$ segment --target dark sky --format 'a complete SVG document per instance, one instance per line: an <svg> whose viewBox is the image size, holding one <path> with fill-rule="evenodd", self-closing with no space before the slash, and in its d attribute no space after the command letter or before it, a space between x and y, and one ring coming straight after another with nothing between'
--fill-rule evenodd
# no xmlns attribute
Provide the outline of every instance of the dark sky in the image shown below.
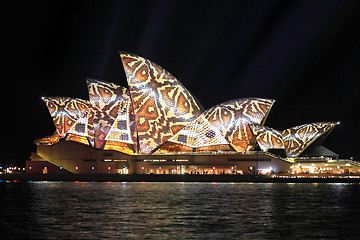
<svg viewBox="0 0 360 240"><path fill-rule="evenodd" d="M154 61L177 77L202 103L206 109L225 101L238 98L253 97L271 98L276 100L265 125L281 130L300 124L322 121L340 121L341 125L336 127L323 144L344 158L351 156L360 161L358 129L360 63L360 40L359 35L360 1L335 1L331 0L317 1L225 1L167 1L100 1L23 1L13 0L0 2L2 21L1 29L3 66L2 75L3 137L6 142L2 148L1 162L23 162L36 147L31 140L54 133L55 129L45 104L41 100L41 96L67 96L88 99L85 78L96 78L127 86L118 51L131 52Z"/></svg>

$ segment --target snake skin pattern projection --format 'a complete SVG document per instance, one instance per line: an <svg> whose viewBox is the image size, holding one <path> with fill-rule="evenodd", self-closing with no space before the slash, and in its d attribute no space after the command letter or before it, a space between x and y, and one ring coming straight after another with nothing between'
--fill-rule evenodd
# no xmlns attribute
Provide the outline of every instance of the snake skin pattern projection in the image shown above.
<svg viewBox="0 0 360 240"><path fill-rule="evenodd" d="M303 125L287 129L281 132L263 125L275 100L256 98L246 98L229 101L215 106L202 113L200 106L190 93L174 76L158 65L146 59L133 54L125 53L120 53L121 60L125 71L129 87L128 89L112 83L91 79L87 80L90 101L65 97L43 97L56 128L54 135L35 140L36 145L52 145L63 139L90 145L96 149L113 150L129 154L136 154L186 152L214 152L220 150L242 152L252 150L257 143L263 152L272 149L285 149L288 157L293 158L297 157L320 136L325 136L339 123L333 122L322 122Z"/></svg>
<svg viewBox="0 0 360 240"><path fill-rule="evenodd" d="M176 134L170 139L168 141L177 143L185 145L194 148L217 145L225 145L230 144L226 140L221 134L218 129L211 125L206 118L202 114L200 116Z"/></svg>
<svg viewBox="0 0 360 240"><path fill-rule="evenodd" d="M116 85L112 83L101 81L93 79L88 79L87 82L88 87L91 110L92 112L95 141L95 148L103 148L105 143L106 138L112 126L120 112L123 110L127 102L130 97L126 88Z"/></svg>
<svg viewBox="0 0 360 240"><path fill-rule="evenodd" d="M287 154L290 157L296 157L298 156L319 137L324 134L332 130L335 126L339 124L338 122L321 122L317 123L306 124L287 129L282 132L282 136Z"/></svg>
<svg viewBox="0 0 360 240"><path fill-rule="evenodd" d="M131 102L129 98L125 105L124 104L123 108L118 115L105 139L106 140L111 141L124 142L122 143L134 144L131 134L130 127L131 124L129 114L130 106Z"/></svg>
<svg viewBox="0 0 360 240"><path fill-rule="evenodd" d="M65 138L66 134L76 122L85 112L88 109L89 105L88 101L80 99L75 98L61 97L43 97L44 102L45 101L54 123L58 134L59 134L60 138Z"/></svg>
<svg viewBox="0 0 360 240"><path fill-rule="evenodd" d="M257 124L252 124L254 125L250 125L253 133L259 146L261 150L265 152L269 149L285 149L284 144L282 137L281 131L276 130L272 128L264 126Z"/></svg>
<svg viewBox="0 0 360 240"><path fill-rule="evenodd" d="M245 98L243 99L233 100L218 105L211 108L204 113L205 118L214 126L219 129L221 133L236 151L242 152L250 150L254 147L249 143L253 136L249 124L263 124L272 105L275 101L270 99L250 98Z"/></svg>
<svg viewBox="0 0 360 240"><path fill-rule="evenodd" d="M199 105L184 86L172 75L160 66L146 59L133 54L124 53L120 53L123 65L126 75L133 104L141 153L149 153L166 141L188 124L197 118L201 113L201 109Z"/></svg>
<svg viewBox="0 0 360 240"><path fill-rule="evenodd" d="M73 141L81 143L88 145L89 145L89 142L93 148L94 146L94 133L92 121L90 118L92 115L91 108L88 108L84 114L84 115L80 117L77 121L67 133L66 140L69 141Z"/></svg>
<svg viewBox="0 0 360 240"><path fill-rule="evenodd" d="M67 133L70 134L81 136L88 137L88 117L90 109L88 109L75 123Z"/></svg>

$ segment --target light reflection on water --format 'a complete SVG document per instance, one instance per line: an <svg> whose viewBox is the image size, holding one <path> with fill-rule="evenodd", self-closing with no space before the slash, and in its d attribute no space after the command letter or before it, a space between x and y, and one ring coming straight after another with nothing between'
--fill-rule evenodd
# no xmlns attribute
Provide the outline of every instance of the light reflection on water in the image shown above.
<svg viewBox="0 0 360 240"><path fill-rule="evenodd" d="M2 182L0 186L0 233L20 239L101 239L105 238L120 239L209 239L219 238L238 239L306 239L310 238L323 239L360 239L360 184L314 184L300 183L296 184L274 183L156 183L66 182L46 182L8 183Z"/></svg>

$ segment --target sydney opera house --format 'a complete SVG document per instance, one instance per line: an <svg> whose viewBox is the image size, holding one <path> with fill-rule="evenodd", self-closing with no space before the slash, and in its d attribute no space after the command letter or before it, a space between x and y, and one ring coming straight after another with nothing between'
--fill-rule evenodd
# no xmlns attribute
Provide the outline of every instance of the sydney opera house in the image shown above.
<svg viewBox="0 0 360 240"><path fill-rule="evenodd" d="M333 162L333 170L353 171L353 166L339 163L337 154L321 145L327 136L339 122L321 122L306 124L283 130L277 130L265 125L266 119L275 101L271 99L253 98L243 98L224 102L204 111L195 97L172 75L164 69L151 61L133 54L120 53L128 84L127 88L108 82L92 79L87 80L89 100L65 97L43 97L56 129L55 134L35 140L37 151L31 155L31 161L27 161L26 173L53 173L152 174L239 174L300 171L329 171Z"/></svg>

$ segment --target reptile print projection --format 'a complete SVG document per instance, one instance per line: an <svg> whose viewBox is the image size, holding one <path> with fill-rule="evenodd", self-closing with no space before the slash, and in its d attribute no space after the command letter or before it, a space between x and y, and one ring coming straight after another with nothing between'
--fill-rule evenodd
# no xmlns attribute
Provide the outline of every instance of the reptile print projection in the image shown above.
<svg viewBox="0 0 360 240"><path fill-rule="evenodd" d="M249 144L253 136L249 124L263 124L267 116L268 112L273 104L275 100L255 98L245 98L243 99L233 100L218 105L211 108L204 113L205 118L214 126L218 128L220 132L236 151L242 152L253 149L253 146Z"/></svg>
<svg viewBox="0 0 360 240"><path fill-rule="evenodd" d="M140 149L141 153L149 153L158 147L162 143L166 141L201 114L201 110L199 105L184 86L172 75L160 66L144 58L128 53L122 53L120 54L126 75L133 104Z"/></svg>
<svg viewBox="0 0 360 240"><path fill-rule="evenodd" d="M257 124L252 124L251 127L253 133L259 146L262 151L266 152L270 149L285 149L284 144L282 137L281 131L276 130L272 128L264 126Z"/></svg>
<svg viewBox="0 0 360 240"><path fill-rule="evenodd" d="M321 122L317 123L306 124L287 129L282 132L282 136L287 154L290 157L297 157L320 136L331 131L335 126L339 124L338 122Z"/></svg>
<svg viewBox="0 0 360 240"><path fill-rule="evenodd" d="M71 134L79 136L89 137L88 130L89 127L88 120L90 113L90 108L86 110L86 111L76 122L67 133L67 134Z"/></svg>
<svg viewBox="0 0 360 240"><path fill-rule="evenodd" d="M137 152L136 140L136 136L135 121L133 116L131 113L131 99L129 98L118 115L105 139L106 141L107 139L104 149L118 151L123 152L129 154L133 154Z"/></svg>
<svg viewBox="0 0 360 240"><path fill-rule="evenodd" d="M90 104L93 116L93 122L95 137L95 148L103 148L105 143L105 139L113 124L116 119L121 112L126 106L129 96L126 88L107 82L91 79L87 80L89 94Z"/></svg>
<svg viewBox="0 0 360 240"><path fill-rule="evenodd" d="M85 112L88 109L89 105L88 101L80 99L75 98L61 97L42 97L47 106L52 118L58 134L59 134L60 138L65 138L66 134L76 122Z"/></svg>
<svg viewBox="0 0 360 240"><path fill-rule="evenodd" d="M191 123L181 130L174 136L170 139L168 141L177 143L185 145L194 148L217 145L225 145L230 144L226 140L221 134L218 129L210 124L203 115L201 115Z"/></svg>
<svg viewBox="0 0 360 240"><path fill-rule="evenodd" d="M122 87L113 83L92 79L87 80L90 101L74 98L62 97L47 97L43 98L48 108L57 132L53 135L35 140L36 145L50 145L55 144L63 139L80 143L99 149L118 151L127 154L179 154L192 152L199 153L208 152L215 153L225 152L229 153L252 151L258 143L262 152L267 152L271 149L285 149L288 158L296 158L317 139L321 136L325 137L339 123L325 122L307 124L287 129L281 132L263 125L271 108L275 101L270 99L254 98L244 98L225 102L215 106L202 113L200 106L189 92L174 76L158 65L146 59L133 54L121 53L121 59L126 75L129 88ZM275 155L277 150L270 153Z"/></svg>
<svg viewBox="0 0 360 240"><path fill-rule="evenodd" d="M88 145L89 145L89 142L93 148L94 147L93 142L94 144L94 135L93 126L90 121L89 119L91 115L91 110L89 107L84 114L84 115L80 117L67 133L66 140L68 141L72 141L77 142Z"/></svg>
<svg viewBox="0 0 360 240"><path fill-rule="evenodd" d="M134 143L131 135L130 126L130 122L129 111L131 102L130 101L130 97L124 106L118 115L111 128L109 131L108 135L106 136L106 140L127 143L132 144Z"/></svg>

